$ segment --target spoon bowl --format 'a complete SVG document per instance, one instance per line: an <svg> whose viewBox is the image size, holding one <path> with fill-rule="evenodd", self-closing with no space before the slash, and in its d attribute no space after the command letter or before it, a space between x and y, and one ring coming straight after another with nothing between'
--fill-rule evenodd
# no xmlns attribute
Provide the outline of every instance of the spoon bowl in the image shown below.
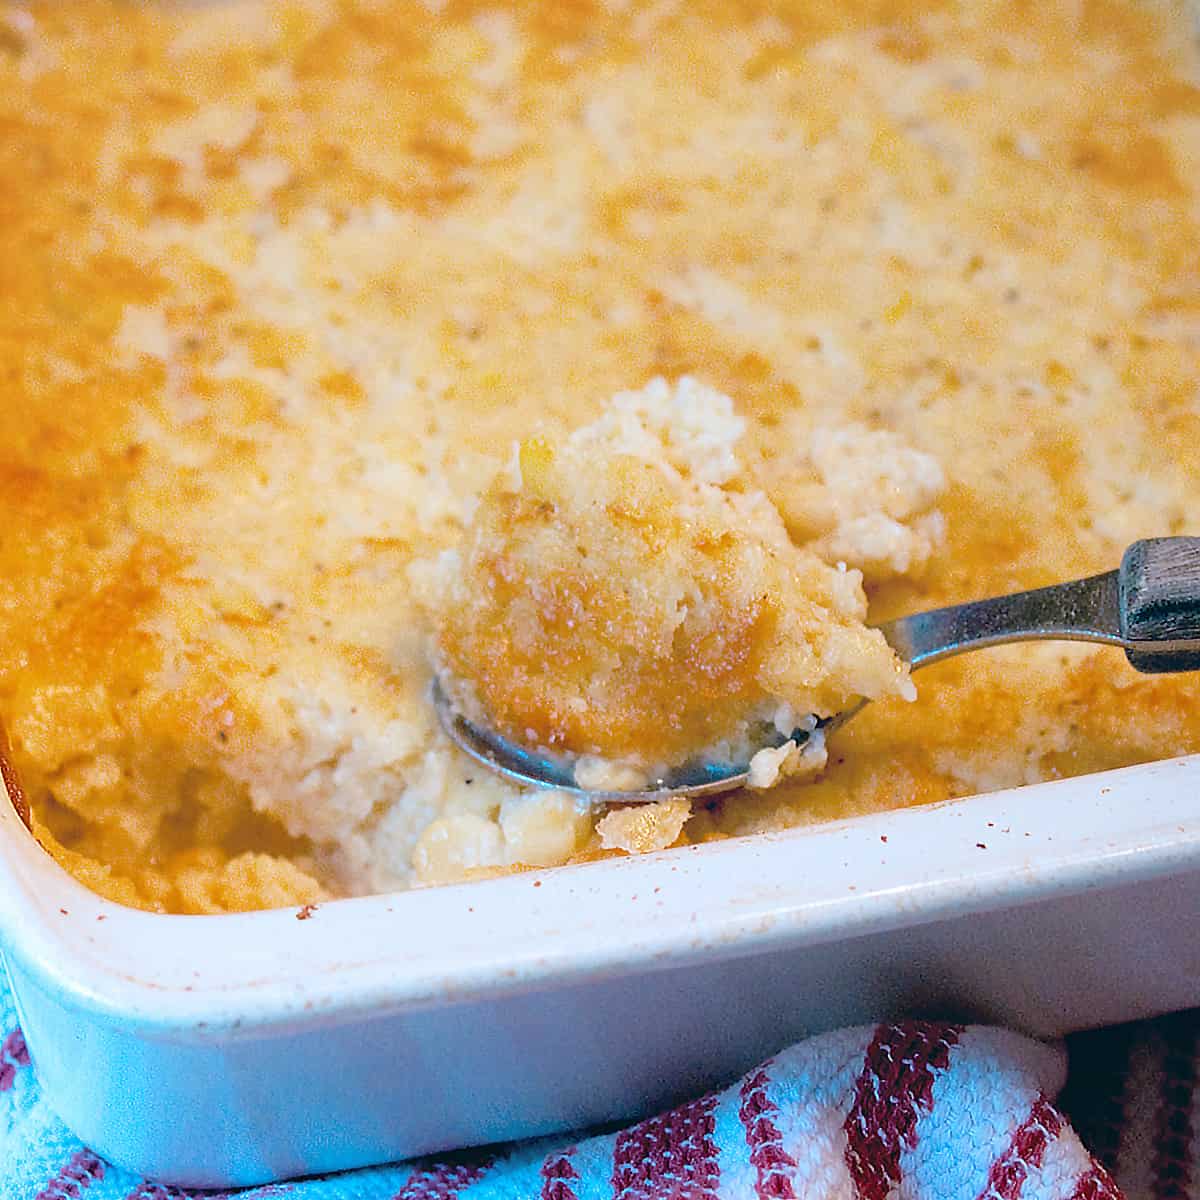
<svg viewBox="0 0 1200 1200"><path fill-rule="evenodd" d="M489 769L525 787L561 790L598 802L647 803L676 798L699 799L746 787L750 765L693 760L672 769L643 788L617 791L586 789L575 782L573 757L552 755L518 746L494 731L474 724L455 709L437 680L432 684L432 700L443 728L460 749ZM806 728L787 736L776 733L763 739L759 749L777 749L791 740L802 746L814 730ZM815 728L827 732L844 722L855 710L817 721Z"/></svg>

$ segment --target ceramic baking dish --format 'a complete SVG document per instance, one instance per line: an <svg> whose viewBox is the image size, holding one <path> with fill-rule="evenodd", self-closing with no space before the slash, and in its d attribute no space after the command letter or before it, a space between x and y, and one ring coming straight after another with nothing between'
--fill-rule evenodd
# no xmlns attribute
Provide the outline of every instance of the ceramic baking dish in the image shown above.
<svg viewBox="0 0 1200 1200"><path fill-rule="evenodd" d="M152 915L111 904L79 886L41 850L10 803L0 805L0 933L20 1017L45 1093L69 1126L107 1159L162 1180L195 1187L249 1184L632 1117L732 1077L794 1038L843 1023L914 1012L978 1017L1044 1035L1200 1004L1200 756L818 827L465 885L325 904L317 909L206 917Z"/></svg>

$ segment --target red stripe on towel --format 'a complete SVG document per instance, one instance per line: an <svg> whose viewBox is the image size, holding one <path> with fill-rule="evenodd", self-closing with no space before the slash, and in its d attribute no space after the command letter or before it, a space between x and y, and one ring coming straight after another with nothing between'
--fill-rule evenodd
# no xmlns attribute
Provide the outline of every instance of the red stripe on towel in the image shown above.
<svg viewBox="0 0 1200 1200"><path fill-rule="evenodd" d="M611 1184L617 1200L715 1200L719 1181L718 1150L714 1141L716 1096L709 1095L664 1114L642 1122L616 1136Z"/></svg>
<svg viewBox="0 0 1200 1200"><path fill-rule="evenodd" d="M1069 1200L1124 1200L1122 1194L1104 1168L1097 1163L1080 1177Z"/></svg>
<svg viewBox="0 0 1200 1200"><path fill-rule="evenodd" d="M1194 1096L1200 1080L1197 1068L1197 1052L1200 1048L1200 1014L1185 1013L1164 1019L1159 1025L1164 1038L1163 1081L1156 1122L1152 1168L1155 1200L1190 1200L1195 1194L1192 1189L1193 1173L1193 1129L1192 1125Z"/></svg>
<svg viewBox="0 0 1200 1200"><path fill-rule="evenodd" d="M937 1073L947 1066L951 1050L961 1035L962 1027L924 1022L907 1022L880 1026L867 1050L864 1065L855 1086L853 1104L844 1124L847 1141L845 1159L860 1200L887 1200L888 1192L900 1181L900 1159L903 1151L916 1145L918 1117L932 1107L932 1086Z"/></svg>
<svg viewBox="0 0 1200 1200"><path fill-rule="evenodd" d="M490 1157L481 1161L471 1162L443 1162L418 1171L412 1175L393 1200L456 1200L462 1191L477 1182L489 1171L495 1160Z"/></svg>
<svg viewBox="0 0 1200 1200"><path fill-rule="evenodd" d="M74 1200L93 1183L103 1178L105 1168L104 1163L89 1150L79 1150L74 1153L68 1161L36 1196L35 1200Z"/></svg>
<svg viewBox="0 0 1200 1200"><path fill-rule="evenodd" d="M1019 1200L1029 1172L1041 1164L1047 1147L1057 1138L1064 1124L1062 1116L1044 1096L1039 1096L1032 1106L1029 1116L1015 1132L1008 1148L993 1164L985 1187L978 1200Z"/></svg>
<svg viewBox="0 0 1200 1200"><path fill-rule="evenodd" d="M569 1159L575 1153L575 1147L571 1147L564 1151L553 1153L545 1158L540 1169L540 1173L544 1182L540 1194L542 1200L577 1200L575 1192L571 1184L580 1177Z"/></svg>
<svg viewBox="0 0 1200 1200"><path fill-rule="evenodd" d="M766 1093L769 1077L765 1068L761 1068L745 1079L740 1090L739 1118L742 1122L751 1162L756 1171L755 1195L760 1200L796 1200L791 1180L798 1164L784 1149L782 1137L772 1118L780 1111Z"/></svg>
<svg viewBox="0 0 1200 1200"><path fill-rule="evenodd" d="M30 1066L30 1059L22 1031L18 1027L8 1034L0 1045L0 1093L9 1090L13 1087L17 1069Z"/></svg>

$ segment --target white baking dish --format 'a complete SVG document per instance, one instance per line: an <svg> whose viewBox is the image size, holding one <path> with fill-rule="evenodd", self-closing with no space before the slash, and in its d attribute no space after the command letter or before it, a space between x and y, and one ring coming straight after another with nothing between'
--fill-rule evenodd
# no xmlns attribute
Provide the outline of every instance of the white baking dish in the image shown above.
<svg viewBox="0 0 1200 1200"><path fill-rule="evenodd" d="M326 904L305 919L295 910L214 917L153 916L106 902L78 885L41 851L10 804L0 804L0 934L23 1026L45 1093L69 1126L110 1161L185 1186L247 1184L630 1117L726 1079L805 1032L905 1012L969 1015L1045 1035L1200 1004L1200 756L804 830L452 887Z"/></svg>

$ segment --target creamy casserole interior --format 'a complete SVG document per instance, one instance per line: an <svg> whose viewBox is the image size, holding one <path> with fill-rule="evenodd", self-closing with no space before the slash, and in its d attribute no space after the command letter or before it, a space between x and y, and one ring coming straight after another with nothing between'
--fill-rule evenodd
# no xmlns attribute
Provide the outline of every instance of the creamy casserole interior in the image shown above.
<svg viewBox="0 0 1200 1200"><path fill-rule="evenodd" d="M833 741L822 777L736 795L703 811L589 813L562 796L527 797L452 752L429 707L437 563L463 542L518 445L556 447L607 416L620 393L694 386L728 399L741 473L800 553L862 569L870 619L1107 569L1136 536L1200 532L1200 66L1183 4L1126 0L535 2L104 4L0 5L0 710L41 838L79 878L111 897L144 907L200 912L289 904L796 825L1200 750L1200 685L1194 677L1139 678L1114 651L1046 644L977 654L923 672L919 699L880 698Z"/></svg>

